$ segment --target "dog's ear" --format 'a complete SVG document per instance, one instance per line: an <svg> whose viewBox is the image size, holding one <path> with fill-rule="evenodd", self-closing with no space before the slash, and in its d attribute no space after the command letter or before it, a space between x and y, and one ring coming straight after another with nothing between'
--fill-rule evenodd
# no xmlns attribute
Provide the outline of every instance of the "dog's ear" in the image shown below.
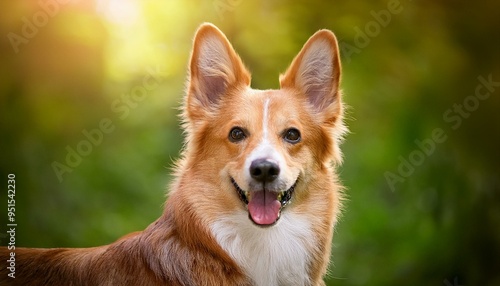
<svg viewBox="0 0 500 286"><path fill-rule="evenodd" d="M280 76L280 84L282 89L292 88L297 90L306 96L314 111L324 114L328 113L328 118L323 119L329 121L337 119L341 112L341 98L339 86L341 70L340 63L337 40L332 32L328 30L320 30L313 35L305 44L302 49L292 62L285 74Z"/></svg>
<svg viewBox="0 0 500 286"><path fill-rule="evenodd" d="M190 73L187 100L187 108L199 109L196 111L209 110L213 110L223 95L232 87L246 86L250 86L250 75L244 66L241 60L223 33L215 26L206 22L200 26L196 33L194 40L190 63Z"/></svg>

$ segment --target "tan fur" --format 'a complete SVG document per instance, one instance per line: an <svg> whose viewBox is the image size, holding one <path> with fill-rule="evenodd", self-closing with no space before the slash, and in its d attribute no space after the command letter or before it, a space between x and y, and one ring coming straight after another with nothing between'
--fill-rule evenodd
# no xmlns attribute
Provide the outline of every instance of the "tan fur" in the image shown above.
<svg viewBox="0 0 500 286"><path fill-rule="evenodd" d="M342 122L343 110L339 88L340 64L336 39L330 31L322 30L312 36L280 79L281 89L262 91L250 89L250 74L224 35L212 24L203 24L195 36L189 69L190 73L183 113L183 123L186 133L186 144L176 170L174 182L162 216L143 231L128 235L109 245L83 249L42 249L16 248L16 279L7 277L8 270L3 266L0 270L0 285L253 285L252 277L234 258L237 254L225 252L228 245L221 245L213 229L226 219L247 211L231 182L231 178L244 186L245 178L245 160L260 143L264 135L262 126L268 121L268 140L285 163L288 176L298 181L291 204L282 210L283 219L296 216L309 223L313 243L300 246L307 251L306 261L307 285L324 285L323 278L327 270L334 225L340 209L341 188L334 173L332 162L340 163L341 155L338 146L345 128ZM291 126L300 130L302 141L293 145L283 141L282 132ZM227 139L233 126L245 127L249 134L245 140L236 144ZM0 248L0 259L5 262L10 254L8 248ZM269 115L264 121L264 102L268 103ZM284 227L285 222L278 221L272 228ZM254 225L247 226L259 231L267 231ZM253 255L266 256L266 252Z"/></svg>

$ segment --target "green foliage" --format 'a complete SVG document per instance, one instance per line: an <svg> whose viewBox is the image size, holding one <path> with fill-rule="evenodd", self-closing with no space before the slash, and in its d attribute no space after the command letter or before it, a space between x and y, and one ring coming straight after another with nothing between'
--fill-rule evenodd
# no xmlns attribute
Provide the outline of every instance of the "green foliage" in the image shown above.
<svg viewBox="0 0 500 286"><path fill-rule="evenodd" d="M213 22L224 31L252 72L252 87L261 89L278 88L278 74L284 71L307 38L318 29L327 28L335 32L342 50L344 99L349 106L347 121L351 131L343 145L345 163L339 169L348 197L343 215L335 233L329 285L455 285L500 285L500 182L499 121L500 44L498 34L499 4L494 1L448 3L435 1L374 1L370 2L213 0L209 1L97 1L95 7L85 1L59 5L43 24L35 15L44 11L39 1L6 1L2 3L0 61L0 173L6 185L8 173L16 173L17 190L16 197L17 245L36 247L84 247L110 243L126 233L144 228L161 214L171 167L183 143L177 115L184 91L186 71L193 33L200 22ZM54 162L65 164L70 149L77 150L80 143L80 150L92 149L76 164L58 178L54 169ZM445 140L428 145L436 129L441 130ZM100 127L105 118L112 124L108 133ZM6 207L0 207L2 222L7 219ZM96 145L84 134L102 134L94 138ZM479 100L478 90L490 96ZM0 225L1 233L5 233L6 222ZM489 90L483 82L494 81Z"/></svg>

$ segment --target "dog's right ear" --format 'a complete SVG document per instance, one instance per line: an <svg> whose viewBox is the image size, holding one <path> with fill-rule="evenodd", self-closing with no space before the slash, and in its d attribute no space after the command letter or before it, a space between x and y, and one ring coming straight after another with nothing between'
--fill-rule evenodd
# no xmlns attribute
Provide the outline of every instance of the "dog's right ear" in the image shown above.
<svg viewBox="0 0 500 286"><path fill-rule="evenodd" d="M241 60L223 33L215 26L206 22L200 26L197 31L194 40L190 63L190 73L186 104L188 117L192 119L203 114L207 111L213 111L217 106L221 98L231 87L250 86L250 75L244 66Z"/></svg>

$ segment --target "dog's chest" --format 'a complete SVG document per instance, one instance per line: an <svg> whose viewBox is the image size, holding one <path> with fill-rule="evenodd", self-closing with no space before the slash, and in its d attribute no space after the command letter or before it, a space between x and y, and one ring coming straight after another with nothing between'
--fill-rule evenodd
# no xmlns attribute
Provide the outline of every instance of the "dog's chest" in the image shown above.
<svg viewBox="0 0 500 286"><path fill-rule="evenodd" d="M315 244L315 237L310 224L306 218L296 214L285 212L276 225L265 228L257 227L250 221L246 212L238 211L238 212L220 219L211 225L211 230L218 243L235 261L258 286L289 285L310 285L308 267L312 251Z"/></svg>

